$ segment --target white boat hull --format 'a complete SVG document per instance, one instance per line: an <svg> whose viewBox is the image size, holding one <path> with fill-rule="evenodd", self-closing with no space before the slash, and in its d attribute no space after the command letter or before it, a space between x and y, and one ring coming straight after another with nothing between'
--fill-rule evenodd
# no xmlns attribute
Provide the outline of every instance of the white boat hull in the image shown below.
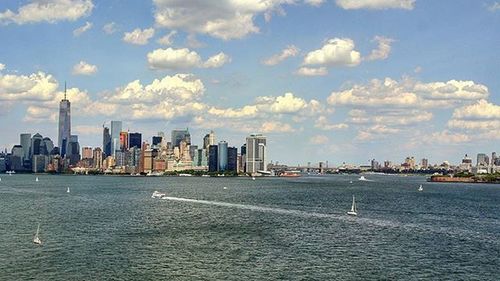
<svg viewBox="0 0 500 281"><path fill-rule="evenodd" d="M357 216L357 212L354 212L350 211L348 212L347 213L347 214L353 216Z"/></svg>

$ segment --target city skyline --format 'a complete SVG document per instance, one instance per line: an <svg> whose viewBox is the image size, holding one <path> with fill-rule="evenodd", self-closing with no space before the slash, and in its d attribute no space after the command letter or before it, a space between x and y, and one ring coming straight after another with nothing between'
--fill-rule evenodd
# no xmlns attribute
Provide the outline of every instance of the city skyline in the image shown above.
<svg viewBox="0 0 500 281"><path fill-rule="evenodd" d="M60 143L57 130L58 106L64 96L64 81L68 81L67 95L71 106L71 134L78 135L80 146L103 147L103 122L111 129L111 147L120 141L119 131L139 132L148 141L160 131L188 128L199 147L203 137L212 130L223 140L238 147L244 143L243 137L253 133L268 135L269 160L290 164L325 161L332 163L368 164L371 159L399 161L408 156L427 159L435 164L446 160L458 164L465 154L474 155L498 151L500 123L500 81L496 78L500 55L498 48L500 13L498 1L443 1L432 3L417 0L383 1L270 1L263 3L249 0L246 6L233 1L221 2L219 9L211 13L202 13L201 2L183 3L160 1L138 3L80 0L60 1L50 0L43 3L52 3L53 13L45 16L39 2L6 1L0 4L0 35L6 43L0 56L0 147L10 149L18 143L20 133L40 134ZM123 120L118 129L113 132L110 120ZM188 11L183 22L174 17L178 11Z"/></svg>

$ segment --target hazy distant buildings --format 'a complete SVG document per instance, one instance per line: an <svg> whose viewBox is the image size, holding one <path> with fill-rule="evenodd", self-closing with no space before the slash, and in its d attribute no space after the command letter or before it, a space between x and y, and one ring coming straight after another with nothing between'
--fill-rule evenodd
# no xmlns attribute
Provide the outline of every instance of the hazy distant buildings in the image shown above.
<svg viewBox="0 0 500 281"><path fill-rule="evenodd" d="M71 104L67 98L66 93L66 85L65 88L64 99L60 101L59 110L58 138L58 146L60 150L60 154L64 157L66 155L71 134L71 117L70 108Z"/></svg>
<svg viewBox="0 0 500 281"><path fill-rule="evenodd" d="M267 167L266 158L266 137L260 134L252 134L246 138L246 173L255 173L259 171L266 171Z"/></svg>

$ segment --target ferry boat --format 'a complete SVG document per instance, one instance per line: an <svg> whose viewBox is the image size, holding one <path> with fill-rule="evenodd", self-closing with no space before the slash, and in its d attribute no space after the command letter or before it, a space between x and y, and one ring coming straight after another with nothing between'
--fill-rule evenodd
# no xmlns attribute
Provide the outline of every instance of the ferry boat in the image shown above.
<svg viewBox="0 0 500 281"><path fill-rule="evenodd" d="M284 177L300 177L300 174L296 172L290 171L288 171L283 173L279 176Z"/></svg>

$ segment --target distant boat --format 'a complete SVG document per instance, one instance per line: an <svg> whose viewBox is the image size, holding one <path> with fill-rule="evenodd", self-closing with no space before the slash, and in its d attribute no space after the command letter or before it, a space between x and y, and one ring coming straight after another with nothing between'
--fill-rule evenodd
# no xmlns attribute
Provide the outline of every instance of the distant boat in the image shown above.
<svg viewBox="0 0 500 281"><path fill-rule="evenodd" d="M71 188L67 187L67 191L65 192L70 193L70 189Z"/></svg>
<svg viewBox="0 0 500 281"><path fill-rule="evenodd" d="M9 174L9 176L13 176L11 175L16 173L16 172L12 170L10 171L6 171L6 174Z"/></svg>
<svg viewBox="0 0 500 281"><path fill-rule="evenodd" d="M419 192L423 191L423 187L421 184L418 189L418 191L421 191Z"/></svg>
<svg viewBox="0 0 500 281"><path fill-rule="evenodd" d="M362 176L357 180L362 181L367 181L367 179L363 176Z"/></svg>
<svg viewBox="0 0 500 281"><path fill-rule="evenodd" d="M351 210L347 212L348 215L357 216L357 210L355 200L355 198L353 194L353 199L352 203Z"/></svg>
<svg viewBox="0 0 500 281"><path fill-rule="evenodd" d="M354 183L352 182L354 181L350 181L350 184Z"/></svg>
<svg viewBox="0 0 500 281"><path fill-rule="evenodd" d="M228 188L225 186L222 188L225 190Z"/></svg>
<svg viewBox="0 0 500 281"><path fill-rule="evenodd" d="M1 183L1 179L0 177L0 181Z"/></svg>
<svg viewBox="0 0 500 281"><path fill-rule="evenodd" d="M38 224L38 225L35 237L34 236L33 243L34 243L38 245L42 245L42 242L40 238L39 239L39 234L40 224Z"/></svg>
<svg viewBox="0 0 500 281"><path fill-rule="evenodd" d="M193 175L191 174L182 173L177 176L181 177L190 177Z"/></svg>
<svg viewBox="0 0 500 281"><path fill-rule="evenodd" d="M154 191L151 197L152 198L158 198L160 199L166 196L166 194L164 193L162 193L158 191Z"/></svg>
<svg viewBox="0 0 500 281"><path fill-rule="evenodd" d="M255 181L255 177L251 177L253 178L251 179Z"/></svg>
<svg viewBox="0 0 500 281"><path fill-rule="evenodd" d="M35 180L37 183L39 180L39 178L37 176Z"/></svg>

